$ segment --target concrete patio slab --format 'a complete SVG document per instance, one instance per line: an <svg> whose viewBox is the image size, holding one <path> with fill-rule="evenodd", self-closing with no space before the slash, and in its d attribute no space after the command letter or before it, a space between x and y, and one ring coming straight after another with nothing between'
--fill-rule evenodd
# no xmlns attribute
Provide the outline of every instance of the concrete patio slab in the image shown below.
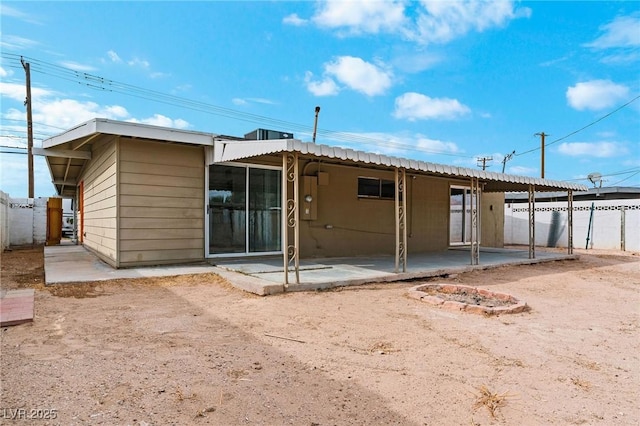
<svg viewBox="0 0 640 426"><path fill-rule="evenodd" d="M227 259L210 259L210 263L191 265L145 267L126 269L115 269L103 262L82 246L45 246L45 281L47 285L60 283L100 281L114 279L171 276L190 274L213 273L220 275L237 288L259 295L277 294L287 291L307 291L377 282L393 282L447 275L508 265L531 264L543 262L578 258L578 256L538 250L535 259L528 259L528 250L481 248L480 253L480 265L470 265L470 253L468 248L455 248L440 252L410 254L407 261L408 267L406 272L394 273L395 261L393 256L378 256L343 258L303 259L300 264L300 284L295 284L295 272L289 268L289 285L284 285L284 268L281 256L258 257Z"/></svg>
<svg viewBox="0 0 640 426"><path fill-rule="evenodd" d="M82 246L78 245L60 245L56 246L46 246L44 249L45 285L62 283L103 281L123 278L128 279L150 277L172 276L190 274L210 273L215 272L215 268L204 262L200 264L162 266L116 269L107 264Z"/></svg>

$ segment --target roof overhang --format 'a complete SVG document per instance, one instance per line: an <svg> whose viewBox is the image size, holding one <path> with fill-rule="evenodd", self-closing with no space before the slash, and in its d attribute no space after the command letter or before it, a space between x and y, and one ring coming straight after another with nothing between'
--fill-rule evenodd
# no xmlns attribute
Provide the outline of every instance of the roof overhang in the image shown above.
<svg viewBox="0 0 640 426"><path fill-rule="evenodd" d="M74 197L79 178L86 164L91 158L91 144L118 136L138 139L152 140L161 142L205 146L213 146L214 134L167 128L136 123L126 122L95 118L43 141L43 148L34 148L34 154L45 156L56 192L63 197Z"/></svg>
<svg viewBox="0 0 640 426"><path fill-rule="evenodd" d="M216 139L214 143L214 162L228 162L271 154L290 152L332 161L352 163L356 165L366 165L392 169L401 168L411 173L428 176L447 177L461 179L478 178L482 184L484 192L513 192L528 191L531 184L536 191L583 191L588 188L584 185L575 183L499 173L484 171L476 169L433 163L337 147L304 142L294 139L273 140L265 141L235 141Z"/></svg>

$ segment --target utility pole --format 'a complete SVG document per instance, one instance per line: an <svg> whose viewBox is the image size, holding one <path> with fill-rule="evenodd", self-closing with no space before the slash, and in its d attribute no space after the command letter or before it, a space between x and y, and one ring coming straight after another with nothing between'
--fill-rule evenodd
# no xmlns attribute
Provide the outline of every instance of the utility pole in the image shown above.
<svg viewBox="0 0 640 426"><path fill-rule="evenodd" d="M487 165L487 161L491 161L494 159L491 157L479 157L481 158L477 158L477 166L482 168L483 171L486 170Z"/></svg>
<svg viewBox="0 0 640 426"><path fill-rule="evenodd" d="M502 172L504 175L506 164L506 162L510 160L514 156L516 151L514 150L512 153L505 155L502 161Z"/></svg>
<svg viewBox="0 0 640 426"><path fill-rule="evenodd" d="M316 142L316 134L317 130L318 116L321 108L319 107L321 106L316 106L315 109L315 117L313 135L313 140L312 138L314 145Z"/></svg>
<svg viewBox="0 0 640 426"><path fill-rule="evenodd" d="M541 133L536 133L535 136L540 136L541 138L541 178L543 178L544 180L545 174L545 137L550 135L543 133L545 132L539 132Z"/></svg>
<svg viewBox="0 0 640 426"><path fill-rule="evenodd" d="M27 122L28 150L27 152L28 156L28 198L34 198L34 175L33 152L33 133L32 110L31 87L30 64L21 57L21 62L26 74L26 98L24 103L27 109Z"/></svg>

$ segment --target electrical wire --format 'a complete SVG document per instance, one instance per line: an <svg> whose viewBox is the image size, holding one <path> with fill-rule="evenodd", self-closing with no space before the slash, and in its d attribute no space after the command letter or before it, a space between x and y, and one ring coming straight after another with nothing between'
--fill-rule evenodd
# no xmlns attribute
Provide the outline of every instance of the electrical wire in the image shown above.
<svg viewBox="0 0 640 426"><path fill-rule="evenodd" d="M616 109L608 113L594 121L562 137L545 144L544 146L547 147L561 141L566 139L594 125L626 107L640 98L640 94L626 103L622 105ZM527 154L541 149L541 147L537 147L520 153L516 153L515 156L519 156Z"/></svg>
<svg viewBox="0 0 640 426"><path fill-rule="evenodd" d="M606 177L622 175L632 173L636 173L640 172L640 169L636 168L632 168L632 169L623 170L623 171L614 172L602 175L600 176L605 177ZM587 177L583 177L581 178L569 179L565 179L565 181L572 181L589 180L589 178Z"/></svg>
<svg viewBox="0 0 640 426"><path fill-rule="evenodd" d="M626 178L612 184L609 186L615 186L622 182L623 182L632 178L640 173L640 169L639 171L637 171L630 176L626 177Z"/></svg>
<svg viewBox="0 0 640 426"><path fill-rule="evenodd" d="M108 79L83 72L77 71L33 58L25 57L15 54L3 53L2 57L14 63L13 68L22 68L18 63L22 57L30 63L31 71L79 84L92 89L112 92L173 106L177 106L188 109L237 120L272 126L284 127L292 131L311 133L313 128L309 126L264 116L231 109L160 92ZM357 143L378 146L385 148L405 149L433 154L463 158L475 158L475 156L457 154L446 151L428 149L405 143L379 139L373 137L344 132L321 129L316 129L318 135L334 140L350 143Z"/></svg>

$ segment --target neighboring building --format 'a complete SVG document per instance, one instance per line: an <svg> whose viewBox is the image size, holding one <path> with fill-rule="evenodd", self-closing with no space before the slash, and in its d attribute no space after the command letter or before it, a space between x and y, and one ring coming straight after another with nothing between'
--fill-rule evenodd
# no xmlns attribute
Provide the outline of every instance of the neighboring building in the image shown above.
<svg viewBox="0 0 640 426"><path fill-rule="evenodd" d="M200 261L210 258L278 254L297 265L300 257L320 257L395 254L400 263L406 262L406 252L440 251L456 245L468 245L475 251L480 246L503 247L504 191L578 191L586 189L585 185L488 172L314 144L288 138L276 140L239 140L210 134L100 119L94 119L44 141L40 153L46 156L56 190L60 196L76 198L78 238L81 243L115 268Z"/></svg>

